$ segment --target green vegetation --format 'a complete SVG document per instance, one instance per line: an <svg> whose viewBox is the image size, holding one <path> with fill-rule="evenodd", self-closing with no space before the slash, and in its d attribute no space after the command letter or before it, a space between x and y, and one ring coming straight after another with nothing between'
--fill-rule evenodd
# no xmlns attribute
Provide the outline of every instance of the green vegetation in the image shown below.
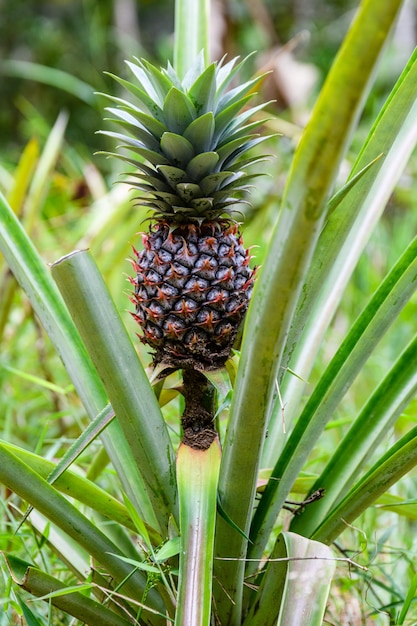
<svg viewBox="0 0 417 626"><path fill-rule="evenodd" d="M261 4L255 19L248 5L231 2L227 36L210 35L232 58L258 48L233 78L236 97L214 96L217 70L199 50L208 48L206 1L180 0L174 5L149 2L138 8L129 38L109 28L120 4L83 2L76 21L71 3L27 3L26 21L32 32L31 56L21 54L24 28L0 43L10 57L2 67L5 103L0 116L3 141L0 151L0 503L0 626L17 623L32 626L94 624L120 625L243 626L346 624L412 625L417 623L416 587L417 348L415 325L417 258L416 226L417 54L406 50L393 32L402 1L351 3L324 2L322 14L305 16L289 2ZM237 219L258 269L243 331L224 365L230 342L219 349L215 333L196 351L194 338L223 322L229 308L216 307L216 317L192 318L192 340L160 342L150 333L139 285L143 273L153 306L161 306L161 293L154 297L140 251L158 247L152 230L142 240L136 231L149 229L147 201L171 236L207 246L206 216L213 225L218 246L231 238L229 216ZM276 63L272 48L307 26L314 31L302 64L293 55L277 72L258 79ZM304 72L307 52L317 86L299 102L279 72ZM126 131L147 144L119 149L103 118L108 101L96 92L109 93L120 140ZM135 57L144 57L135 87L146 86L136 100L122 59ZM230 205L224 191L238 201L249 177L261 171L269 176L252 178L249 204ZM240 273L244 249L239 241L228 258L233 269ZM45 38L59 13L63 37ZM169 58L181 80L151 68L166 68ZM227 175L215 167L219 153L229 167ZM160 110L147 97L153 89L160 95ZM224 176L226 184L210 188L213 176ZM183 46L194 19L201 26ZM215 132L223 123L226 138L216 143ZM54 50L72 49L68 57L50 56ZM105 158L104 152L118 153L125 162ZM137 294L130 305L128 275ZM115 180L134 180L135 192ZM200 124L195 102L201 104L205 124ZM251 110L239 112L249 94ZM251 135L260 126L261 146ZM172 326L157 322L161 334ZM131 315L135 307L142 331ZM233 312L226 322L241 322ZM116 83L104 70L122 78Z"/></svg>

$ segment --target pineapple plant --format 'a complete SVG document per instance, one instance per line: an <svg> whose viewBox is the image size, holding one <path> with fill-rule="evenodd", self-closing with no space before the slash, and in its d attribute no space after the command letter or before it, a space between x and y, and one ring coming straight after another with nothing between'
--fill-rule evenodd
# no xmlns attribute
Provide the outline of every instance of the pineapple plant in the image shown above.
<svg viewBox="0 0 417 626"><path fill-rule="evenodd" d="M134 316L142 330L142 340L153 350L155 366L160 363L168 368L204 371L222 367L229 356L251 296L256 270L249 267L250 252L244 247L236 218L252 178L258 175L250 170L263 156L247 157L247 151L266 138L253 133L259 122L249 121L253 114L265 105L248 106L260 76L231 89L231 82L246 60L238 63L236 59L205 65L202 53L181 80L171 65L159 70L144 59L127 63L136 80L132 82L113 76L133 97L130 101L107 95L117 106L106 109L126 132L101 131L120 141L133 155L115 154L135 167L130 180L137 194L137 202L148 207L152 213L150 230L143 235L143 250L134 252L134 271L132 301L135 306Z"/></svg>

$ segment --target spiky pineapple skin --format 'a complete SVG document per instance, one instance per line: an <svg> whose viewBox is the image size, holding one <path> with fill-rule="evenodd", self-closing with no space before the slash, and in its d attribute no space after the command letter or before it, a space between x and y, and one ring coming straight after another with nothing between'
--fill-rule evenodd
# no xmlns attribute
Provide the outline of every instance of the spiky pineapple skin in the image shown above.
<svg viewBox="0 0 417 626"><path fill-rule="evenodd" d="M154 364L161 362L175 368L190 368L200 370L210 370L223 366L230 354L240 324L247 309L253 286L256 271L249 267L250 254L243 246L241 236L236 225L221 221L198 224L185 224L175 228L164 222L157 222L149 234L143 236L144 249L140 252L136 252L133 302L136 308L134 316L143 330L142 340L154 350Z"/></svg>

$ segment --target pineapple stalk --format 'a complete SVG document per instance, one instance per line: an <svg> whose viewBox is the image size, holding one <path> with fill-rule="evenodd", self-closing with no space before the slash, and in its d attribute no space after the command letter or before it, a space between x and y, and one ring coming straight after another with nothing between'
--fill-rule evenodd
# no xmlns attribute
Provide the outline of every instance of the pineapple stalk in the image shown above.
<svg viewBox="0 0 417 626"><path fill-rule="evenodd" d="M200 450L205 450L209 448L216 436L216 431L214 427L215 401L215 391L213 386L204 375L195 370L185 369L183 372L183 393L185 401L185 409L182 418L183 437L182 442L189 447Z"/></svg>
<svg viewBox="0 0 417 626"><path fill-rule="evenodd" d="M174 52L174 67L177 73L180 77L184 77L188 69L191 61L202 51L204 55L204 63L207 67L209 60L209 24L210 0L177 0L175 3L175 29Z"/></svg>

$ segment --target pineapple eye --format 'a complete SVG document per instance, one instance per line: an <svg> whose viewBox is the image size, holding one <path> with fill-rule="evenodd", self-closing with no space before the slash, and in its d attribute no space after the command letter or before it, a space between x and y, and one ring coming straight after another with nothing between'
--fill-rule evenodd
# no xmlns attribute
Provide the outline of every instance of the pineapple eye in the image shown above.
<svg viewBox="0 0 417 626"><path fill-rule="evenodd" d="M165 249L161 247L156 258L154 259L162 264L167 264L171 262L173 258L173 254L172 254Z"/></svg>
<svg viewBox="0 0 417 626"><path fill-rule="evenodd" d="M158 284L162 283L162 279L161 275L157 273L154 269L150 269L147 273L146 277L144 281L145 282L149 283Z"/></svg>
<svg viewBox="0 0 417 626"><path fill-rule="evenodd" d="M211 325L221 319L221 316L219 312L213 309L207 307L203 307L199 313L198 313L196 318L198 323Z"/></svg>
<svg viewBox="0 0 417 626"><path fill-rule="evenodd" d="M196 308L197 310L199 305L191 298L185 298L180 300L175 304L174 309L176 312L180 312L186 314L196 310Z"/></svg>
<svg viewBox="0 0 417 626"><path fill-rule="evenodd" d="M217 326L215 330L215 334L216 336L224 338L228 340L230 335L233 331L233 325L229 322L225 321L221 321Z"/></svg>
<svg viewBox="0 0 417 626"><path fill-rule="evenodd" d="M208 281L202 278L193 276L186 282L184 287L187 291L195 293L202 292L208 289L210 285Z"/></svg>
<svg viewBox="0 0 417 626"><path fill-rule="evenodd" d="M248 279L248 274L247 276L241 275L237 275L235 281L235 288L236 290L240 290L244 288L245 284L246 284Z"/></svg>
<svg viewBox="0 0 417 626"><path fill-rule="evenodd" d="M217 271L216 274L216 280L220 282L225 281L230 281L233 279L234 275L234 271L232 267L222 266L220 266Z"/></svg>
<svg viewBox="0 0 417 626"><path fill-rule="evenodd" d="M236 295L230 297L226 303L226 307L225 305L226 310L229 314L233 314L238 312L241 308L242 306L246 306L246 301L242 298Z"/></svg>
<svg viewBox="0 0 417 626"><path fill-rule="evenodd" d="M166 296L171 298L177 296L178 294L178 289L172 285L168 283L163 283L161 287L161 292Z"/></svg>
<svg viewBox="0 0 417 626"><path fill-rule="evenodd" d="M184 321L180 320L177 316L173 315L169 315L166 319L163 325L164 330L166 335L170 338L175 339L180 339L186 329L186 325Z"/></svg>
<svg viewBox="0 0 417 626"><path fill-rule="evenodd" d="M228 299L229 295L227 291L219 288L215 287L208 292L207 297L207 301L214 302L222 302Z"/></svg>

